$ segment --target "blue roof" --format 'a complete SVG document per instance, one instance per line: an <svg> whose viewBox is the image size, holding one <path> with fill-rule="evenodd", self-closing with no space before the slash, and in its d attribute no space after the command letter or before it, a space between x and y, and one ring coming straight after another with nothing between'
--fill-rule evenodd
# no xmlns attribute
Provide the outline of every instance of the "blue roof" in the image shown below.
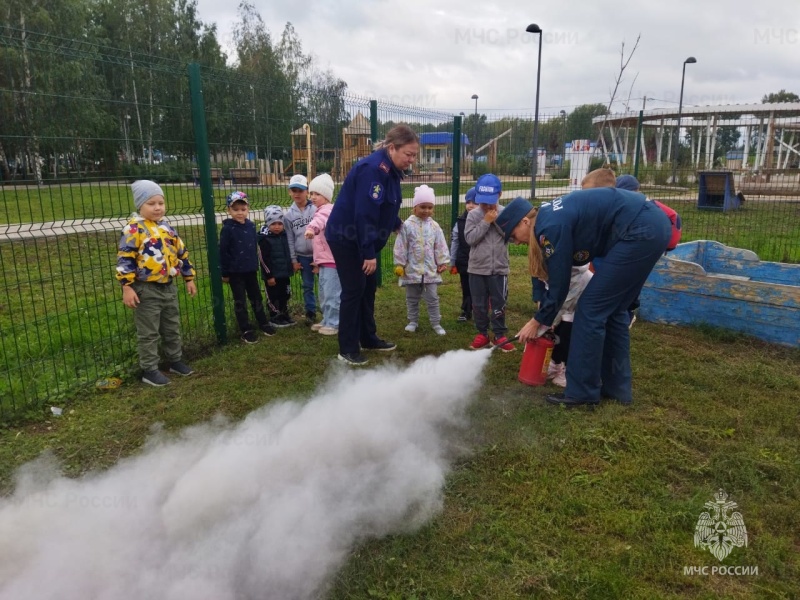
<svg viewBox="0 0 800 600"><path fill-rule="evenodd" d="M452 144L453 138L453 132L428 132L419 134L420 142L420 146L431 145L448 145ZM466 134L462 133L461 136L461 145L470 145L469 139Z"/></svg>

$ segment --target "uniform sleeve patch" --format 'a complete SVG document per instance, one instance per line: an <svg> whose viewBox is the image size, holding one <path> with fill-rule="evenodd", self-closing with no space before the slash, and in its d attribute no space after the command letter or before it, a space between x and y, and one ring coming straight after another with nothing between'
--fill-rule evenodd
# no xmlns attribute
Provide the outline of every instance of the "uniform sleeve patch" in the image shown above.
<svg viewBox="0 0 800 600"><path fill-rule="evenodd" d="M573 258L575 262L582 263L588 260L589 256L589 252L586 250L580 250L574 253Z"/></svg>
<svg viewBox="0 0 800 600"><path fill-rule="evenodd" d="M543 251L546 258L550 257L554 254L555 250L551 242L544 235L540 235L539 240L539 244Z"/></svg>
<svg viewBox="0 0 800 600"><path fill-rule="evenodd" d="M382 199L384 194L385 189L383 185L378 182L373 182L370 186L370 195L372 199L378 201Z"/></svg>
<svg viewBox="0 0 800 600"><path fill-rule="evenodd" d="M390 172L390 168L388 164L384 162L381 162L379 165L379 169L383 171L388 174Z"/></svg>

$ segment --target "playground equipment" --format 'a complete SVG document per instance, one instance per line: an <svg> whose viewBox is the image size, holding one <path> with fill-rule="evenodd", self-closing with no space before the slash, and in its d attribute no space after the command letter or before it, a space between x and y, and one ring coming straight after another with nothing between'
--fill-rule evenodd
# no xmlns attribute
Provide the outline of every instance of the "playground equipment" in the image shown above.
<svg viewBox="0 0 800 600"><path fill-rule="evenodd" d="M592 155L594 150L593 145L590 140L574 140L565 148L566 160L570 162L570 177L569 190L577 190L581 188L581 182L588 172Z"/></svg>
<svg viewBox="0 0 800 600"><path fill-rule="evenodd" d="M359 111L353 118L348 126L343 128L342 133L342 145L341 166L345 174L357 161L369 155L372 151L371 129L369 120Z"/></svg>
<svg viewBox="0 0 800 600"><path fill-rule="evenodd" d="M301 127L291 132L292 162L284 168L284 174L291 170L292 173L303 173L307 176L309 180L316 176L316 134L311 131L310 125L306 123Z"/></svg>
<svg viewBox="0 0 800 600"><path fill-rule="evenodd" d="M489 152L487 158L487 165L490 172L494 172L496 170L497 158L497 151L498 141L511 133L513 128L510 128L505 131L474 151L473 160L481 152L487 148L489 148Z"/></svg>

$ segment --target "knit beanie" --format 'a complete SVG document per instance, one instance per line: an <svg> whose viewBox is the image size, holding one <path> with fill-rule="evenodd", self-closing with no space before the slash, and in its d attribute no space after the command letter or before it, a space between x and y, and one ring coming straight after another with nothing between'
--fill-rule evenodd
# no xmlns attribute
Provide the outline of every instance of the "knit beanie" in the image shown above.
<svg viewBox="0 0 800 600"><path fill-rule="evenodd" d="M625 174L627 175L622 175L616 178L616 187L619 189L623 189L631 191L639 191L640 187L639 181L635 177L631 175Z"/></svg>
<svg viewBox="0 0 800 600"><path fill-rule="evenodd" d="M329 201L333 200L334 183L330 175L326 173L323 173L314 178L310 183L308 188L309 192L316 192L320 194Z"/></svg>
<svg viewBox="0 0 800 600"><path fill-rule="evenodd" d="M280 206L274 205L269 205L264 210L264 216L265 224L268 228L272 224L279 221L283 221L284 214L283 210Z"/></svg>
<svg viewBox="0 0 800 600"><path fill-rule="evenodd" d="M131 186L134 198L134 203L137 210L138 211L144 203L154 196L159 195L163 197L163 192L160 186L154 182L149 180L136 180Z"/></svg>
<svg viewBox="0 0 800 600"><path fill-rule="evenodd" d="M416 188L414 192L413 205L415 207L419 205L424 203L435 204L435 195L434 190L430 187L426 185L423 185Z"/></svg>

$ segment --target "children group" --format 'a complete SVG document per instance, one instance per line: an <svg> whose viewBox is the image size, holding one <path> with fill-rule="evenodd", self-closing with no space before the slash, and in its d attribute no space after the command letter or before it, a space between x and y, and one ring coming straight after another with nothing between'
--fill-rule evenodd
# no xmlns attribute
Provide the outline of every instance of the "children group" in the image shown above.
<svg viewBox="0 0 800 600"><path fill-rule="evenodd" d="M245 192L235 191L226 197L228 218L223 221L219 244L222 281L230 286L240 337L246 344L258 343L260 335L273 336L277 329L297 324L289 313L290 279L298 271L302 278L305 316L312 330L324 335L338 334L341 288L334 259L323 232L332 209L334 183L329 174L320 174L309 183L304 175L294 175L287 186L293 202L287 210L275 204L264 208L264 222L259 231L249 218L250 204ZM493 344L506 353L516 349L506 336L505 312L509 269L507 242L501 230L493 224L500 210L501 180L493 174L482 175L466 195L466 209L452 229L449 248L442 229L434 219L435 192L427 184L414 188L412 213L397 231L393 255L400 286L405 289L408 321L405 330L413 334L419 326L420 301L426 304L430 326L439 335L447 334L442 325L438 289L444 271L460 275L462 298L459 321L474 320L477 333L469 347L476 350ZM171 374L190 375L193 371L182 359L176 280L179 274L185 281L189 295L196 295L195 273L185 245L167 219L163 189L154 182L140 179L131 185L137 212L124 228L119 247L116 276L123 289L123 303L134 310L142 381L158 387L170 382L159 369L158 346L159 336ZM322 321L315 323L318 310L314 289L317 274ZM262 299L259 271L266 288L267 304ZM248 311L248 300L258 325L252 325Z"/></svg>

